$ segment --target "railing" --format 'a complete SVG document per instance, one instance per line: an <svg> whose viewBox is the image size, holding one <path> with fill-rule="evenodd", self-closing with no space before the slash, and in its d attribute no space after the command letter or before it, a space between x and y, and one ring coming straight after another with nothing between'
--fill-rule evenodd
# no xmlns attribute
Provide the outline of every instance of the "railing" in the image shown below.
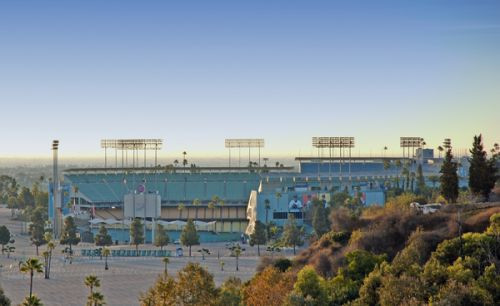
<svg viewBox="0 0 500 306"><path fill-rule="evenodd" d="M171 257L171 250L131 250L121 249L119 250L111 250L111 256L114 257ZM81 249L81 256L97 257L101 257L102 249Z"/></svg>

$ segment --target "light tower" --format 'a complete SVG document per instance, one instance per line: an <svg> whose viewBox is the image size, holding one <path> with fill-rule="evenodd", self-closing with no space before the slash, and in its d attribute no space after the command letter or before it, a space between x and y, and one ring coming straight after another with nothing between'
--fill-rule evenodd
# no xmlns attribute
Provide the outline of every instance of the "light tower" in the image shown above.
<svg viewBox="0 0 500 306"><path fill-rule="evenodd" d="M62 226L62 219L60 199L60 194L58 170L58 151L59 141L54 139L52 143L53 159L53 184L52 188L53 192L52 191L53 197L53 208L54 216L53 223L54 221L53 228L53 234L56 239L60 237L61 230Z"/></svg>

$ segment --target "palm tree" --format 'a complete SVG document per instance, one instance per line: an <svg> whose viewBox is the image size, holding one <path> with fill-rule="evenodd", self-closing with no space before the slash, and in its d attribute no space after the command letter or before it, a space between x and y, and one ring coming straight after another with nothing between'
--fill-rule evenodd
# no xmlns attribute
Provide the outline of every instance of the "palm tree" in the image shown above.
<svg viewBox="0 0 500 306"><path fill-rule="evenodd" d="M39 261L37 258L28 258L25 262L21 262L20 265L20 272L24 273L28 273L29 271L30 277L30 291L29 298L31 299L32 296L33 278L35 272L39 273L43 273L43 266Z"/></svg>
<svg viewBox="0 0 500 306"><path fill-rule="evenodd" d="M164 257L162 260L164 264L164 273L166 276L168 272L167 270L167 266L169 263L169 259L168 257Z"/></svg>
<svg viewBox="0 0 500 306"><path fill-rule="evenodd" d="M400 170L402 166L401 160L396 160L395 165L398 171L397 172L396 181L396 185L399 190L399 180Z"/></svg>
<svg viewBox="0 0 500 306"><path fill-rule="evenodd" d="M105 305L104 296L99 292L93 292L92 294L88 296L87 301L87 305L90 306L98 306Z"/></svg>
<svg viewBox="0 0 500 306"><path fill-rule="evenodd" d="M202 205L201 204L201 201L197 198L193 200L192 205L195 206L195 219L198 219L198 206Z"/></svg>
<svg viewBox="0 0 500 306"><path fill-rule="evenodd" d="M109 269L108 264L108 257L110 254L111 253L109 248L104 248L102 252L102 254L105 258L105 270L108 270Z"/></svg>
<svg viewBox="0 0 500 306"><path fill-rule="evenodd" d="M279 207L279 201L282 196L283 195L279 192L276 192L275 197L276 195L277 204L278 209Z"/></svg>
<svg viewBox="0 0 500 306"><path fill-rule="evenodd" d="M179 162L177 159L175 160L173 161L175 162L173 162L176 168L178 166Z"/></svg>
<svg viewBox="0 0 500 306"><path fill-rule="evenodd" d="M266 217L265 216L266 220L265 218L266 222L266 228L268 225L268 212L271 207L270 205L270 201L269 199L265 199L264 204L265 202Z"/></svg>
<svg viewBox="0 0 500 306"><path fill-rule="evenodd" d="M186 158L187 152L185 151L183 151L183 168L185 168L188 163L187 159Z"/></svg>
<svg viewBox="0 0 500 306"><path fill-rule="evenodd" d="M100 287L100 281L97 276L93 275L89 275L85 278L84 282L87 287L89 287L90 291L90 292L89 296L92 296L94 292L93 289L96 288Z"/></svg>
<svg viewBox="0 0 500 306"><path fill-rule="evenodd" d="M43 305L41 301L36 295L33 295L29 297L26 297L24 301L19 305L24 306L41 306Z"/></svg>
<svg viewBox="0 0 500 306"><path fill-rule="evenodd" d="M53 251L55 248L55 244L53 240L52 241L52 237L51 233L47 232L46 234L45 232L44 238L47 242L47 251L44 252L45 266L45 279L49 279L50 277L51 260Z"/></svg>
<svg viewBox="0 0 500 306"><path fill-rule="evenodd" d="M239 271L239 257L241 254L245 249L241 248L241 247L237 242L236 244L232 246L229 248L231 251L233 256L235 257L236 261L236 271Z"/></svg>
<svg viewBox="0 0 500 306"><path fill-rule="evenodd" d="M416 175L415 172L412 171L410 174L411 186L411 191L414 192L414 183Z"/></svg>
<svg viewBox="0 0 500 306"><path fill-rule="evenodd" d="M207 208L211 209L212 211L212 220L214 217L215 203L212 201L211 200L208 204Z"/></svg>
<svg viewBox="0 0 500 306"><path fill-rule="evenodd" d="M179 215L179 219L182 219L182 212L185 208L185 205L183 203L179 203L177 209L178 207Z"/></svg>
<svg viewBox="0 0 500 306"><path fill-rule="evenodd" d="M441 154L444 150L445 149L441 146L437 146L439 147L437 148L439 152L439 159L441 159Z"/></svg>

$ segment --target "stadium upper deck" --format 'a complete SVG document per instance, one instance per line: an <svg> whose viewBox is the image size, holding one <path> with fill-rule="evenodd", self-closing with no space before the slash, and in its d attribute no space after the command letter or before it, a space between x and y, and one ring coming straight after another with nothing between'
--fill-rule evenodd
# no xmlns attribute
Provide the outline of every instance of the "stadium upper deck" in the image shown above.
<svg viewBox="0 0 500 306"><path fill-rule="evenodd" d="M101 207L120 206L123 202L124 195L135 191L140 192L159 192L163 205L185 203L190 203L197 199L203 203L208 202L216 195L227 203L246 204L251 190L257 190L260 182L260 175L255 173L161 173L106 171L102 173L88 173L71 171L64 174L65 181L71 184L78 192L78 196L83 200L83 204L91 204Z"/></svg>

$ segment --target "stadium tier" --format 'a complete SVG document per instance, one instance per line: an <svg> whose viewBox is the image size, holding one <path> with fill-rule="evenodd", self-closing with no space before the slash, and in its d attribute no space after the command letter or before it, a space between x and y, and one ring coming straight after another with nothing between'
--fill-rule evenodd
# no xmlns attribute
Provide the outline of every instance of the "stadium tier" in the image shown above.
<svg viewBox="0 0 500 306"><path fill-rule="evenodd" d="M124 194L136 192L152 192L160 194L162 205L182 203L188 205L197 199L203 203L209 203L215 195L227 203L247 204L249 192L258 188L260 180L260 175L253 173L176 173L160 173L156 174L144 173L116 173L95 174L79 173L68 173L64 175L65 181L71 184L74 190L78 190L78 195L82 200L82 204L92 205L96 207L105 207L120 206L123 202Z"/></svg>

